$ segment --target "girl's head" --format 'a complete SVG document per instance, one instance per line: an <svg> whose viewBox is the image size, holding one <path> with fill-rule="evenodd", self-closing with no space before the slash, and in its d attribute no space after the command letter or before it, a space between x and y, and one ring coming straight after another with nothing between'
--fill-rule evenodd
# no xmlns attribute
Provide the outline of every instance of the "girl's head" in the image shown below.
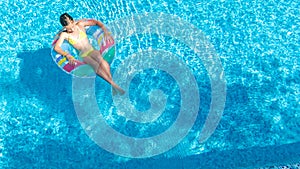
<svg viewBox="0 0 300 169"><path fill-rule="evenodd" d="M74 25L75 27L73 18L67 13L65 13L60 16L60 21L61 25L65 27L66 31L70 33L74 31Z"/></svg>

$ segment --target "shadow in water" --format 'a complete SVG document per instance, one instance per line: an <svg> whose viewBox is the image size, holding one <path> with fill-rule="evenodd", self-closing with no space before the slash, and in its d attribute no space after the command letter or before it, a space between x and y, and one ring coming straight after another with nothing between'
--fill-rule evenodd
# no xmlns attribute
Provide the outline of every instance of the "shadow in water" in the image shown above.
<svg viewBox="0 0 300 169"><path fill-rule="evenodd" d="M34 94L38 95L40 98L44 99L48 102L52 100L57 100L60 98L64 99L66 97L70 97L70 94L66 92L70 91L71 83L71 76L65 73L57 67L52 58L50 54L50 48L45 48L35 51L25 51L17 56L23 60L21 67L20 76L20 82L22 85L24 87Z"/></svg>
<svg viewBox="0 0 300 169"><path fill-rule="evenodd" d="M34 51L25 51L18 54L18 58L22 59L22 62L20 70L20 77L19 86L23 89L26 96L28 98L34 97L39 100L47 106L52 111L47 111L43 112L46 116L50 116L54 114L59 114L66 117L66 123L72 123L77 120L75 111L74 111L72 99L72 77L61 70L55 63L52 58L50 53L52 49L48 48L44 48Z"/></svg>
<svg viewBox="0 0 300 169"><path fill-rule="evenodd" d="M37 97L40 100L44 101L49 106L51 106L56 109L69 109L73 107L72 104L71 88L72 82L71 76L60 70L54 62L50 54L51 48L44 48L36 51L24 51L23 53L19 53L18 57L23 60L20 71L20 85L28 92L30 92L31 96Z"/></svg>
<svg viewBox="0 0 300 169"><path fill-rule="evenodd" d="M7 130L3 139L3 159L0 163L1 166L9 168L39 168L46 165L49 168L62 168L65 166L72 168L84 168L79 165L87 166L91 163L95 163L93 157L99 157L103 156L104 151L102 150L89 139L80 126L73 106L72 95L72 77L61 70L57 66L52 59L50 52L51 48L45 48L34 51L26 51L18 53L17 57L22 60L20 67L19 81L14 84L8 84L4 86L7 94L10 91L17 95L11 95L5 94L13 107L6 112L11 111L5 120L4 124ZM87 161L83 165L82 161ZM21 102L24 98L25 102ZM90 151L85 151L90 148ZM109 155L105 154L106 158ZM112 160L112 155L109 156Z"/></svg>

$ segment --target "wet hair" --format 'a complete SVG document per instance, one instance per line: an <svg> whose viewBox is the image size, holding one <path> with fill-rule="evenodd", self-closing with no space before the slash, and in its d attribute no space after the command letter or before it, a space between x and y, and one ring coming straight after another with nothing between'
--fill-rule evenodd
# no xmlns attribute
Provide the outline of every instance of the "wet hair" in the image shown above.
<svg viewBox="0 0 300 169"><path fill-rule="evenodd" d="M67 26L69 24L69 20L73 21L73 18L67 13L65 13L61 15L60 18L60 22L62 26Z"/></svg>

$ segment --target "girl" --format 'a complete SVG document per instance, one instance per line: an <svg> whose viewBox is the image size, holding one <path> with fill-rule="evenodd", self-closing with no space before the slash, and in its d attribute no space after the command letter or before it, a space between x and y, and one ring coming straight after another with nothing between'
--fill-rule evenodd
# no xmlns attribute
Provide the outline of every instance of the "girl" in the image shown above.
<svg viewBox="0 0 300 169"><path fill-rule="evenodd" d="M64 27L64 31L60 35L53 49L58 53L66 57L70 63L70 64L74 65L76 61L73 56L66 52L62 50L61 46L64 40L67 40L73 47L79 51L79 55L83 58L83 61L92 66L95 72L101 77L113 86L113 95L118 93L122 95L126 92L116 84L112 79L110 68L109 64L103 59L99 51L94 49L92 45L91 45L89 41L85 30L85 26L99 25L104 32L104 39L109 41L113 40L108 31L105 27L103 23L99 21L91 19L92 20L82 20L75 22L71 16L67 13L65 13L60 16L60 24Z"/></svg>

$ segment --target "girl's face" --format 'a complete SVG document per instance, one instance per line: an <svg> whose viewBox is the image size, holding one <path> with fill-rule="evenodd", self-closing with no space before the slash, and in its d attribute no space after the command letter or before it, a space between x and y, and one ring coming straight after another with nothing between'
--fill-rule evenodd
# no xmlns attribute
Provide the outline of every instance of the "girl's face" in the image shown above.
<svg viewBox="0 0 300 169"><path fill-rule="evenodd" d="M68 18L67 23L68 21L68 25L66 26L65 27L65 28L68 33L72 33L73 32L75 28L75 24L74 21L73 21Z"/></svg>

